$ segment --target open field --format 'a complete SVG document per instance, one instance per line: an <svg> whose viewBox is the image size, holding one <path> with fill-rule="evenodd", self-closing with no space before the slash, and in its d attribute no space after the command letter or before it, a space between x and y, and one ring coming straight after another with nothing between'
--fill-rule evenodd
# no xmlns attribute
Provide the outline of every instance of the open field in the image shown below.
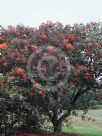
<svg viewBox="0 0 102 136"><path fill-rule="evenodd" d="M81 134L83 136L102 136L102 110L89 110L87 114L87 118L84 120L82 120L79 116L77 117L70 117L72 122L71 126L69 128L67 127L63 127L63 131L66 132L73 132ZM81 112L80 113L81 115Z"/></svg>

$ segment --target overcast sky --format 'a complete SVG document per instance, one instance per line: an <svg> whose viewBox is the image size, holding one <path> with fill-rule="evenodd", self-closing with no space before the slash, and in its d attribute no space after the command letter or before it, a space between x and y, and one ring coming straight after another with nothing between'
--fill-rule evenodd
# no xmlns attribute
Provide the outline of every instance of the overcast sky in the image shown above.
<svg viewBox="0 0 102 136"><path fill-rule="evenodd" d="M39 26L42 22L46 22L48 20L55 22L58 22L56 21L63 23L64 25L67 24L82 23L86 23L91 21L95 21L96 22L101 21L102 23L102 0L0 0L0 25L6 26L12 24L10 25L22 24L30 26Z"/></svg>

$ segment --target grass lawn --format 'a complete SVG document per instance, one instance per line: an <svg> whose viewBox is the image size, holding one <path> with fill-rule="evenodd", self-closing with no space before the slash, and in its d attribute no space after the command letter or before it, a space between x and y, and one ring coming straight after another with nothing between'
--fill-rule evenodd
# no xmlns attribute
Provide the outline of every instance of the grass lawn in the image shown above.
<svg viewBox="0 0 102 136"><path fill-rule="evenodd" d="M70 117L70 118L72 122L71 126L69 128L65 126L63 127L63 131L65 132L69 132L73 133L72 132L81 134L83 136L102 136L102 110L89 110L89 112L87 114L88 119L87 117L84 122L79 116L77 117ZM89 117L91 117L91 120L89 120ZM94 122L93 120L94 118ZM81 115L81 112L80 113Z"/></svg>

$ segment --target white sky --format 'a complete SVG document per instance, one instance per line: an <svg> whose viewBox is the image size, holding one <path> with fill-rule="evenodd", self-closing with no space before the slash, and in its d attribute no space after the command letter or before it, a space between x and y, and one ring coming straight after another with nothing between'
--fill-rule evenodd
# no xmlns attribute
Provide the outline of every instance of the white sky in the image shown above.
<svg viewBox="0 0 102 136"><path fill-rule="evenodd" d="M55 22L58 22L56 21L63 23L64 25L67 24L82 23L86 23L91 21L95 21L96 22L101 21L102 23L102 0L0 0L0 25L6 26L11 24L12 25L22 24L30 26L39 26L42 22L46 22L48 20Z"/></svg>

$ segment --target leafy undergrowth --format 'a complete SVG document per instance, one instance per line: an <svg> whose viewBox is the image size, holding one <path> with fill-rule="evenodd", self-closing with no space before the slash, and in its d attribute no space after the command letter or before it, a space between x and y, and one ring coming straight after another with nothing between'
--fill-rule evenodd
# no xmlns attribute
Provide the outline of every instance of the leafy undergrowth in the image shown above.
<svg viewBox="0 0 102 136"><path fill-rule="evenodd" d="M33 132L35 133L31 133L21 129L19 130L20 129L16 130L15 131L15 132L9 136L13 135L11 136L53 136L54 135L53 132L47 132L42 130L38 131L40 130ZM81 135L77 133L77 134L73 132L72 133L68 132L62 132L61 136L83 136ZM4 136L6 135L0 134L0 136Z"/></svg>
<svg viewBox="0 0 102 136"><path fill-rule="evenodd" d="M53 133L35 133L35 134L23 132L19 132L14 135L12 136L53 136ZM71 134L66 133L62 133L62 135L60 136L81 136L81 135L73 133Z"/></svg>

